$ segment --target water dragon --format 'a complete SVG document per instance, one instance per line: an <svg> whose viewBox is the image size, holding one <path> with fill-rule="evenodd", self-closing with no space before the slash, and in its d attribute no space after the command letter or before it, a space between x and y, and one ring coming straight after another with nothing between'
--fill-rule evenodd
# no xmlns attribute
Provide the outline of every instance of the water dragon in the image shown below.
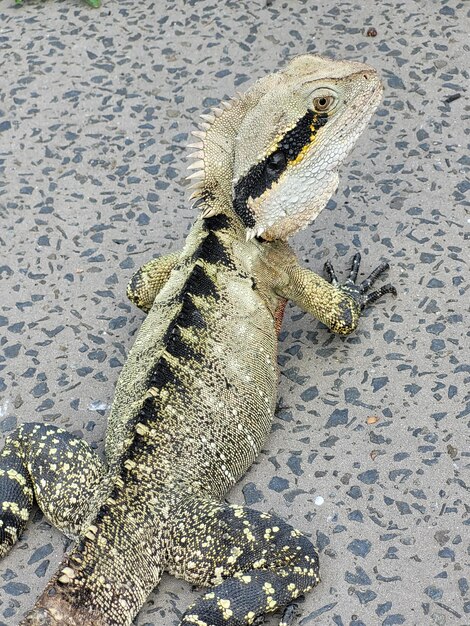
<svg viewBox="0 0 470 626"><path fill-rule="evenodd" d="M309 539L279 517L222 501L225 494L254 461L269 434L275 409L277 380L277 339L286 302L290 300L341 335L353 332L365 307L386 293L396 293L392 285L369 289L389 266L383 262L368 278L357 284L360 256L355 254L348 280L340 284L330 263L325 264L327 280L299 264L286 239L316 218L338 186L338 170L381 100L382 87L376 71L363 63L306 55L295 58L281 71L266 76L204 117L201 129L195 132L192 199L199 214L182 250L150 260L134 274L127 289L130 299L147 314L120 375L108 423L104 464L86 442L51 424L25 423L7 437L0 458L0 555L4 555L21 535L35 502L53 524L76 540L22 626L129 626L165 571L208 589L183 615L180 626L239 626L259 623L267 613L284 609L281 625L289 622L291 602L319 583L318 553Z"/></svg>

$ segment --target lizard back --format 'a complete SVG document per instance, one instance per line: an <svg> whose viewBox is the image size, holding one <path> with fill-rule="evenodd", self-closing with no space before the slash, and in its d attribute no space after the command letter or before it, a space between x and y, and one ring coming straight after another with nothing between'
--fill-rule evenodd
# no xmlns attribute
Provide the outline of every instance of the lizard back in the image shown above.
<svg viewBox="0 0 470 626"><path fill-rule="evenodd" d="M268 286L261 290L254 276L262 254L262 247L244 243L234 235L238 228L226 215L219 215L197 223L189 237L179 265L174 270L167 284L157 297L139 332L118 382L115 399L109 420L106 449L108 460L113 468L125 455L135 457L141 438L152 440L157 449L155 457L148 460L155 476L162 471L161 481L173 492L176 484L187 490L220 497L246 470L259 452L269 430L274 410L277 381L275 312L280 300Z"/></svg>

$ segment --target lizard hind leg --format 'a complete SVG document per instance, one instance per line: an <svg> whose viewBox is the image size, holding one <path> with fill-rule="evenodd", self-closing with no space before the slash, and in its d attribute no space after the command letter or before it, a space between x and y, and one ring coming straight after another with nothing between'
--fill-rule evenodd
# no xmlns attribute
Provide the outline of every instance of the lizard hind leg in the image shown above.
<svg viewBox="0 0 470 626"><path fill-rule="evenodd" d="M242 626L256 624L267 614L287 607L298 597L318 584L319 580L317 552L308 538L278 517L243 507L193 499L180 508L173 519L171 534L171 544L168 569L171 573L198 585L212 587L185 612L180 625Z"/></svg>
<svg viewBox="0 0 470 626"><path fill-rule="evenodd" d="M71 536L76 536L92 511L105 475L104 465L86 442L53 425L36 423L28 423L21 426L8 436L3 449L0 453L0 559L8 552L22 533L29 518L34 502L36 502L47 518L60 530Z"/></svg>

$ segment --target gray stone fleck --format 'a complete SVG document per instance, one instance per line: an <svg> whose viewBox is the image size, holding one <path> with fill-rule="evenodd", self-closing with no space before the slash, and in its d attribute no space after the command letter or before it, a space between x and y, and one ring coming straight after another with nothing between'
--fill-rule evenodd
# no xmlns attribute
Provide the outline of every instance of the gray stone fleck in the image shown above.
<svg viewBox="0 0 470 626"><path fill-rule="evenodd" d="M360 540L361 539L356 539L348 544L347 549L355 555L357 556L366 557L369 552L370 552L372 545L370 541L366 539Z"/></svg>

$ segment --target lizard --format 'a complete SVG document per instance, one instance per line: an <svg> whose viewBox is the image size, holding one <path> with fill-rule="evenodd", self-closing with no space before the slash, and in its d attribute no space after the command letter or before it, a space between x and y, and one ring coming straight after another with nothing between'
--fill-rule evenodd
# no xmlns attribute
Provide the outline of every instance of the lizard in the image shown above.
<svg viewBox="0 0 470 626"><path fill-rule="evenodd" d="M326 279L299 264L287 238L314 221L338 186L338 170L381 100L383 86L376 71L366 64L307 54L293 58L282 70L269 74L204 117L200 129L193 131L191 174L193 207L200 211L181 251L154 258L142 266L130 280L127 291L130 300L147 314L120 374L108 422L105 449L106 462L102 462L86 442L51 424L24 424L8 436L0 456L0 557L8 552L26 526L34 501L55 526L77 539L22 624L26 626L129 626L165 571L207 589L183 615L180 626L239 626L259 623L267 613L283 609L282 626L290 622L294 600L319 584L319 554L309 538L276 515L225 502L224 496L255 460L270 431L276 404L278 336L286 303L289 299L342 336L353 332L365 308L387 293L397 294L391 283L371 291L371 286L390 267L384 261L364 280L357 282L361 254L355 254L347 281L340 283L330 262L325 263Z"/></svg>

